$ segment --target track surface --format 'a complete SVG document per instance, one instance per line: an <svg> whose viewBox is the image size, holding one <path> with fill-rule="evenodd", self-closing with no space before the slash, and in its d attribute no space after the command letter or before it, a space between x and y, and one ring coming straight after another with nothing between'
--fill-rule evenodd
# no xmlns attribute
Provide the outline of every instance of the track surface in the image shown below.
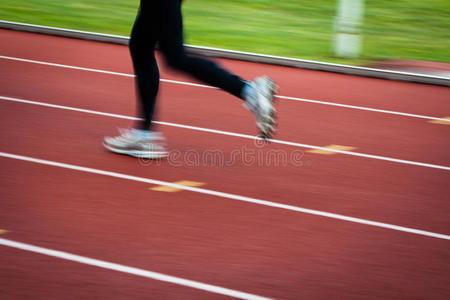
<svg viewBox="0 0 450 300"><path fill-rule="evenodd" d="M1 30L0 61L1 171L0 230L8 230L0 236L0 242L10 240L191 280L263 297L282 299L448 299L450 295L450 207L448 202L450 190L450 126L431 123L429 119L284 99L278 100L279 128L276 139L290 144L272 143L263 147L249 138L164 125L158 126L167 138L172 155L165 161L147 162L106 152L100 144L104 135L115 135L115 127L130 127L132 120L14 101L19 99L133 117L135 109L133 78L123 74L132 74L127 48L122 46ZM0 294L3 299L217 299L228 297L213 289L206 290L97 267L6 246L0 246ZM265 73L274 77L281 87L280 95L439 118L450 116L450 90L444 87L396 82L227 60L217 60L246 79ZM254 121L238 100L218 90L182 84L196 80L169 70L161 63L161 78L180 82L162 82L158 112L159 121L248 135L256 134ZM134 180L102 175L8 157L4 153L168 182L186 180L205 183L198 191L161 192L148 189L156 185ZM340 145L352 147L351 153L319 154L309 152L308 146ZM210 190L290 206L284 208L232 199ZM122 73L112 74L20 61L10 58L17 58ZM320 211L323 215L295 211L292 207ZM356 218L347 221L325 213ZM372 155L366 158L352 153ZM367 226L366 221L380 222Z"/></svg>

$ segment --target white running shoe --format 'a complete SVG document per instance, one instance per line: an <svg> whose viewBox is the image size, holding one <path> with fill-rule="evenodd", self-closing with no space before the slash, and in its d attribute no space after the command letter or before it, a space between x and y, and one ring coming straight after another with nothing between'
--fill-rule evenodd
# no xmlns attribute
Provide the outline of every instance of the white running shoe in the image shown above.
<svg viewBox="0 0 450 300"><path fill-rule="evenodd" d="M256 92L253 97L249 97L244 104L247 109L254 113L257 125L260 131L260 137L264 139L270 139L273 135L275 131L276 121L276 112L273 105L275 97L274 97L278 87L273 79L267 76L263 76L254 79L253 81L248 83Z"/></svg>
<svg viewBox="0 0 450 300"><path fill-rule="evenodd" d="M132 129L119 129L120 135L116 137L105 137L103 144L109 151L116 153L129 155L135 157L149 159L159 159L167 156L167 152L164 146L165 139L160 133L152 132L144 132L140 130Z"/></svg>

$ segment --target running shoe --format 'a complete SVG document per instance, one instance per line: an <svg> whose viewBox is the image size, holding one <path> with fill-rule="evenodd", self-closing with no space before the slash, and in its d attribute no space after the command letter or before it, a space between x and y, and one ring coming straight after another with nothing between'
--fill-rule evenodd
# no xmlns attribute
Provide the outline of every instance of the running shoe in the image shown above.
<svg viewBox="0 0 450 300"><path fill-rule="evenodd" d="M276 113L274 106L275 93L277 92L277 86L274 80L267 76L263 76L254 79L253 81L248 83L255 90L254 96L247 100L243 105L252 112L253 112L256 118L256 123L260 131L260 137L264 139L270 139L273 135L275 131L276 121Z"/></svg>
<svg viewBox="0 0 450 300"><path fill-rule="evenodd" d="M120 135L116 137L105 137L102 145L110 151L116 153L128 155L135 157L149 159L158 159L166 157L168 154L164 146L165 139L160 133L152 132L145 132L144 135L142 131L134 129L119 129Z"/></svg>

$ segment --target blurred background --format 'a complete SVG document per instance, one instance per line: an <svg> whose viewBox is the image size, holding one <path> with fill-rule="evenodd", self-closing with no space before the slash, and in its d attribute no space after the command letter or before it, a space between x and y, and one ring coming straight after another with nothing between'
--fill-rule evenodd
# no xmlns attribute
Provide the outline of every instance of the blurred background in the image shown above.
<svg viewBox="0 0 450 300"><path fill-rule="evenodd" d="M184 0L183 9L187 44L206 46L296 58L311 60L354 65L373 66L391 59L441 62L450 63L450 0L325 0L316 1L298 0L230 0L222 1L200 0ZM69 1L53 0L0 0L0 19L4 20L128 36L130 32L139 4L139 0L73 0ZM336 41L339 33L356 37L354 41L344 38L346 44L358 43L350 53L338 51Z"/></svg>

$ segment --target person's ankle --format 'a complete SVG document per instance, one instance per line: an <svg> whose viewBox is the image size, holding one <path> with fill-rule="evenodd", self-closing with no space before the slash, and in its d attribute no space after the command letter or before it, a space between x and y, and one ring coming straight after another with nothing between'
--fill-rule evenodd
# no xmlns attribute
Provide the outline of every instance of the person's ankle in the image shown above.
<svg viewBox="0 0 450 300"><path fill-rule="evenodd" d="M257 105L257 91L256 91L254 86L250 82L246 82L246 83L242 90L242 98L247 102L250 107L256 107Z"/></svg>

